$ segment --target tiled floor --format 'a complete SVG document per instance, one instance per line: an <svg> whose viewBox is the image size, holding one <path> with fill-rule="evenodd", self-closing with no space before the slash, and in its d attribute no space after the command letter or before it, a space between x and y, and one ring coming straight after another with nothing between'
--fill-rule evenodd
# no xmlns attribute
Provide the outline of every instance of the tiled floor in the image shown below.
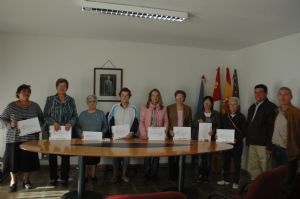
<svg viewBox="0 0 300 199"><path fill-rule="evenodd" d="M98 182L94 184L90 182L86 184L86 190L94 190L101 193L105 196L114 194L137 193L156 192L164 190L169 187L175 187L177 182L168 181L168 167L162 166L159 173L160 177L159 181L155 182L151 181L145 181L143 178L143 171L142 167L131 167L129 170L129 176L131 181L128 183L119 182L113 185L110 181L112 174L111 168L101 168L97 171ZM31 190L25 190L21 188L21 183L19 183L18 192L14 193L8 193L9 178L0 184L0 198L2 199L41 198L54 199L59 198L62 194L71 190L76 190L77 186L77 174L78 170L73 166L70 173L71 179L69 187L67 188L61 186L53 187L49 186L48 181L48 167L42 167L40 172L32 173L31 180L35 188ZM190 165L186 165L186 171L185 186L191 188L192 188L198 192L198 198L204 199L210 194L216 191L229 194L237 194L229 186L225 187L216 186L216 181L220 178L214 174L211 177L210 183L206 184L197 182L197 169Z"/></svg>

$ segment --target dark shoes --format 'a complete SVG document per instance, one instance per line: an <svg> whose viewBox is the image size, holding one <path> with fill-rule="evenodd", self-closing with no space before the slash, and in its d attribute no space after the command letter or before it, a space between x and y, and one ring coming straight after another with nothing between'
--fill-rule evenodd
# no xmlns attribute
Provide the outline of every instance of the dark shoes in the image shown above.
<svg viewBox="0 0 300 199"><path fill-rule="evenodd" d="M17 190L17 183L13 183L15 184L10 185L9 190L11 192L16 192Z"/></svg>
<svg viewBox="0 0 300 199"><path fill-rule="evenodd" d="M61 180L61 185L67 187L68 185L68 180Z"/></svg>
<svg viewBox="0 0 300 199"><path fill-rule="evenodd" d="M208 183L209 183L209 178L206 176L204 176L200 175L197 180L197 182Z"/></svg>
<svg viewBox="0 0 300 199"><path fill-rule="evenodd" d="M51 179L49 183L51 186L56 186L57 184L57 179Z"/></svg>

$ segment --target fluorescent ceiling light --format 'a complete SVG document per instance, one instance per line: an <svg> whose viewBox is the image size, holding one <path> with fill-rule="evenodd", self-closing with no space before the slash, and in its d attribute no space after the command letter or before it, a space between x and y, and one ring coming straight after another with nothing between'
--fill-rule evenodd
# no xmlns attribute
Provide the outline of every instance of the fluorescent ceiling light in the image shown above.
<svg viewBox="0 0 300 199"><path fill-rule="evenodd" d="M123 5L117 4L103 3L90 1L86 0L82 0L82 11L86 11L95 12L99 13L112 15L127 16L135 17L152 19L170 21L182 22L188 18L188 13L184 12L175 11L159 9L150 8L134 6Z"/></svg>

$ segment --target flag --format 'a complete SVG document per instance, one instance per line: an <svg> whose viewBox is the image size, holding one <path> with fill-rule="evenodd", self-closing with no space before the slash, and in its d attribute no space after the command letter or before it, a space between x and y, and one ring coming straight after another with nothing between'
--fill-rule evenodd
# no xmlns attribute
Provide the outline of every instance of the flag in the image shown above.
<svg viewBox="0 0 300 199"><path fill-rule="evenodd" d="M233 75L233 97L238 97L239 99L239 87L238 80L237 71L235 68Z"/></svg>
<svg viewBox="0 0 300 199"><path fill-rule="evenodd" d="M232 98L232 91L231 80L230 71L228 67L226 67L226 82L225 86L224 97L222 101L221 108L221 113L222 115L228 112L228 100L231 96Z"/></svg>
<svg viewBox="0 0 300 199"><path fill-rule="evenodd" d="M201 111L202 107L203 107L204 91L205 76L203 75L201 79L201 83L200 88L198 101L197 112Z"/></svg>
<svg viewBox="0 0 300 199"><path fill-rule="evenodd" d="M214 101L218 101L221 100L221 88L220 73L220 67L218 67L217 70L216 78L215 81L213 93L213 97Z"/></svg>
<svg viewBox="0 0 300 199"><path fill-rule="evenodd" d="M231 97L232 97L232 91L231 80L230 71L228 67L226 69L226 82L225 86L224 99L227 100Z"/></svg>
<svg viewBox="0 0 300 199"><path fill-rule="evenodd" d="M220 111L221 106L220 108L221 92L221 88L220 73L220 67L218 67L217 70L215 82L214 86L213 95L214 104L214 108L215 110L217 106L217 111Z"/></svg>

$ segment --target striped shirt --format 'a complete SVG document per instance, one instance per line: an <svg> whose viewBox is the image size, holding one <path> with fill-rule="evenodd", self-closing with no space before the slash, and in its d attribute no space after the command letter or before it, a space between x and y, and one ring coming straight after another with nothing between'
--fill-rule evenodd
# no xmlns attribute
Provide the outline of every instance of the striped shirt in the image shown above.
<svg viewBox="0 0 300 199"><path fill-rule="evenodd" d="M60 125L64 125L68 123L69 123L73 126L75 125L78 115L77 117L77 112L76 108L75 101L71 96L66 95L64 101L62 102L59 100L58 95L48 96L47 98L44 110L44 115L46 123L49 126L54 124L52 123L59 123Z"/></svg>
<svg viewBox="0 0 300 199"><path fill-rule="evenodd" d="M6 137L6 143L13 143L26 141L39 139L39 137L38 133L23 136L19 136L18 128L11 128L11 116L13 116L16 121L19 121L29 119L36 117L38 117L41 127L44 123L44 119L43 114L40 107L37 103L33 102L31 102L29 106L24 108L22 107L17 106L16 102L11 102L5 109L1 115L0 114L0 119L5 125L7 130Z"/></svg>

